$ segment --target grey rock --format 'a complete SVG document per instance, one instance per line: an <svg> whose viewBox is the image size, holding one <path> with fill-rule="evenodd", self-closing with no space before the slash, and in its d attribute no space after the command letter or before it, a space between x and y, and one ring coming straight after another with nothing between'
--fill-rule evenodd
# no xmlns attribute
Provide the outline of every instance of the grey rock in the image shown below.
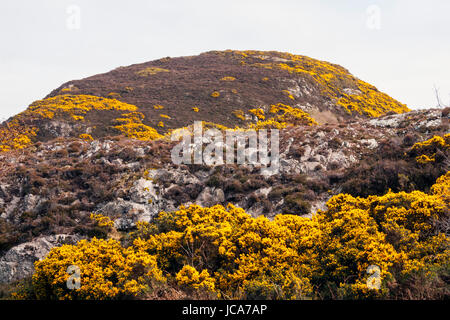
<svg viewBox="0 0 450 320"><path fill-rule="evenodd" d="M223 203L225 200L225 195L222 189L218 188L214 188L206 187L199 195L196 200L195 203L198 205L205 207L209 207L214 205Z"/></svg>
<svg viewBox="0 0 450 320"><path fill-rule="evenodd" d="M54 235L37 238L29 242L20 244L8 250L0 259L0 284L5 284L25 278L32 275L34 271L34 262L43 259L53 247L60 246L64 244L76 244L81 238L80 236L60 234L58 235Z"/></svg>

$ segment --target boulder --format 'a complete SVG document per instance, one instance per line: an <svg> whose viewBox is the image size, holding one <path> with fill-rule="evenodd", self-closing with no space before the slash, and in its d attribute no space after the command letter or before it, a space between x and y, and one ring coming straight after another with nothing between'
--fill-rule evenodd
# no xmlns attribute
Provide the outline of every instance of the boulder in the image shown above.
<svg viewBox="0 0 450 320"><path fill-rule="evenodd" d="M55 235L40 237L28 242L20 244L8 250L0 259L0 284L5 284L25 278L32 275L34 271L34 262L43 259L53 247L60 246L64 244L75 244L82 238L77 235L72 235L58 234L60 235Z"/></svg>

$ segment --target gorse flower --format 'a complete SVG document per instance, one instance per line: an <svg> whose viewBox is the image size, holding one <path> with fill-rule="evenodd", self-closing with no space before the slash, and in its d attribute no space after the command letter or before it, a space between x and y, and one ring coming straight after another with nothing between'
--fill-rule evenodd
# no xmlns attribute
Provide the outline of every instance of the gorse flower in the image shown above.
<svg viewBox="0 0 450 320"><path fill-rule="evenodd" d="M37 101L31 104L29 108L16 116L8 123L8 128L0 128L0 151L6 151L14 149L21 149L27 147L32 144L32 140L38 135L38 128L23 121L24 118L28 121L49 120L55 119L55 117L67 118L77 122L82 122L91 112L101 110L110 110L135 112L139 109L136 106L113 99L106 98L88 95L68 95L61 95Z"/></svg>
<svg viewBox="0 0 450 320"><path fill-rule="evenodd" d="M254 219L242 209L230 204L226 207L219 205L208 208L192 205L173 212L162 212L150 223L139 223L136 232L132 233L133 245L125 249L113 240L83 240L76 246L65 246L53 249L45 259L35 263L36 271L33 278L37 297L42 298L54 297L65 299L83 298L90 299L111 299L131 295L139 295L156 281L172 278L183 291L202 290L215 293L220 297L237 298L298 299L316 297L379 298L389 296L394 285L398 288L406 285L422 273L427 281L434 281L450 262L449 241L445 234L435 228L435 222L448 218L450 182L450 171L436 181L429 194L418 191L409 193L403 192L360 198L345 194L336 195L327 202L328 209L308 218L292 215L277 215L272 221L263 216ZM81 270L81 289L70 291L63 286L68 277L66 270L69 265L77 265ZM374 282L368 272L370 265L380 269L378 290L366 284ZM93 217L101 223L105 217Z"/></svg>
<svg viewBox="0 0 450 320"><path fill-rule="evenodd" d="M146 68L145 68L136 72L136 75L143 77L146 77L151 75L155 75L162 72L169 72L171 71L163 68L155 67L148 67Z"/></svg>
<svg viewBox="0 0 450 320"><path fill-rule="evenodd" d="M90 241L82 240L76 246L68 245L53 249L44 260L35 263L35 272L33 279L36 297L40 299L112 299L130 296L136 296L153 283L166 280L157 266L155 258L142 251L136 251L133 247L123 248L116 240L102 240L94 238ZM80 289L70 290L66 285L69 275L66 271L68 267L73 265L80 269Z"/></svg>
<svg viewBox="0 0 450 320"><path fill-rule="evenodd" d="M142 123L142 121L145 117L142 113L138 112L131 112L133 113L122 114L122 118L116 119L117 124L114 128L118 130L124 134L128 137L140 140L155 140L162 137L155 129Z"/></svg>
<svg viewBox="0 0 450 320"><path fill-rule="evenodd" d="M440 136L434 136L427 140L422 142L418 142L413 145L409 151L410 155L415 156L417 162L423 164L432 162L436 162L436 156L439 151L445 153L450 152L450 134L447 134L442 137Z"/></svg>

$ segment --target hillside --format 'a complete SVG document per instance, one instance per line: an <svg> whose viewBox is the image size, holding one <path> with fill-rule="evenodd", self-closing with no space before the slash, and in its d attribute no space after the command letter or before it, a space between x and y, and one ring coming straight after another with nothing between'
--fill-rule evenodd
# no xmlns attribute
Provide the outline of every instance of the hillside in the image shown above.
<svg viewBox="0 0 450 320"><path fill-rule="evenodd" d="M449 109L410 110L404 105L353 76L343 67L301 56L275 52L224 51L206 53L192 57L168 58L121 68L85 79L67 82L0 126L0 297L18 289L19 297L47 299L130 299L236 298L241 299L333 299L338 298L441 299L449 296L448 269L450 258L448 247L450 146ZM261 165L239 165L173 164L171 130L191 126L196 119L219 129L280 128L280 172L261 171ZM65 288L65 268L74 263L74 256L85 274L92 274L92 280L76 293ZM368 266L381 266L382 290L367 290Z"/></svg>

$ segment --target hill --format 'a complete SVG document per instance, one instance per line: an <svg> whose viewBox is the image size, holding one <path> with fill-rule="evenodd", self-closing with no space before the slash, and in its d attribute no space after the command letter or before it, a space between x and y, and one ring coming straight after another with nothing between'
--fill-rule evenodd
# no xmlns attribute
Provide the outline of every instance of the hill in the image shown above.
<svg viewBox="0 0 450 320"><path fill-rule="evenodd" d="M19 288L19 298L129 298L154 299L186 298L289 299L379 298L398 299L441 299L449 296L448 283L449 184L450 154L449 109L411 110L337 65L287 53L246 51L207 52L195 57L170 58L119 68L107 73L66 83L0 126L0 298ZM265 171L257 164L237 165L175 164L170 157L175 143L169 138L172 130L191 126L196 119L218 129L279 128L279 172ZM66 270L75 260L84 273L98 278L89 282L77 293L66 288ZM368 268L375 265L381 268L382 290L368 290Z"/></svg>
<svg viewBox="0 0 450 320"><path fill-rule="evenodd" d="M274 52L246 51L213 51L190 57L169 58L118 68L112 71L79 80L69 81L51 92L45 99L34 102L26 111L10 119L0 130L0 151L23 147L37 141L46 141L59 137L78 137L82 134L98 138L120 134L144 140L155 139L173 129L191 125L196 119L228 127L247 127L259 121L268 124L270 120L279 121L280 111L271 107L279 105L289 106L289 110L302 110L318 123L335 123L349 119L375 117L391 112L402 113L409 110L406 106L379 91L373 86L354 77L344 67L303 56Z"/></svg>

